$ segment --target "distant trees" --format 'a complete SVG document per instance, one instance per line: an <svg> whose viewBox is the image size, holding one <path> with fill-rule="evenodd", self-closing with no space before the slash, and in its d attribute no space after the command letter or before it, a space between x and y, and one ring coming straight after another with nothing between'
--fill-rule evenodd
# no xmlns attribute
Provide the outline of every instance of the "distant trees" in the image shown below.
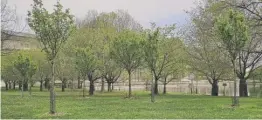
<svg viewBox="0 0 262 120"><path fill-rule="evenodd" d="M1 79L5 84L5 89L8 90L13 87L13 89L15 89L16 83L20 85L21 82L19 78L20 78L19 71L18 72L16 68L15 70L14 63L14 59L15 61L17 57L17 53L11 53L11 54L4 56L1 57L1 65L2 63L1 70Z"/></svg>
<svg viewBox="0 0 262 120"><path fill-rule="evenodd" d="M37 69L36 73L35 77L36 75L35 79L37 79L40 83L40 91L43 91L44 86L46 88L47 88L47 84L49 84L49 80L48 82L46 81L50 79L51 71L51 66L49 65L47 60L46 59L47 56L42 52L41 51L37 51L36 54L38 55L32 55L35 57L34 60L37 66L38 66Z"/></svg>
<svg viewBox="0 0 262 120"><path fill-rule="evenodd" d="M58 57L55 62L56 62L56 78L61 81L61 89L63 93L68 86L68 82L69 84L70 80L72 81L75 76L75 66L74 62L71 57L65 55L64 53L60 52L60 55L59 53Z"/></svg>
<svg viewBox="0 0 262 120"><path fill-rule="evenodd" d="M17 59L14 63L15 68L18 70L23 78L22 79L22 96L23 98L23 93L24 89L27 90L28 90L28 82L31 82L32 77L35 73L37 69L36 65L32 61L29 57L25 56L24 55L20 53ZM31 94L31 84L30 86L30 96Z"/></svg>

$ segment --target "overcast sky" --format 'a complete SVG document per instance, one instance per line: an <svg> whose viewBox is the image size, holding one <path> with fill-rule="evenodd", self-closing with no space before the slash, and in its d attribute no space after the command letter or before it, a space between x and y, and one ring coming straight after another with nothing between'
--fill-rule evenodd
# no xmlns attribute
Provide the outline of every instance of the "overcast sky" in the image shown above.
<svg viewBox="0 0 262 120"><path fill-rule="evenodd" d="M140 23L143 27L147 28L150 26L149 22L156 22L159 26L176 23L179 25L185 24L187 16L184 10L188 10L194 6L194 0L60 0L62 5L66 8L70 8L72 14L79 18L84 18L88 10L96 10L99 12L110 12L119 9L127 10L131 16ZM16 7L17 13L21 18L23 20L25 20L28 10L32 10L30 5L33 3L33 0L7 0L9 6ZM53 7L57 0L43 0L43 5L44 3L45 8L51 11Z"/></svg>

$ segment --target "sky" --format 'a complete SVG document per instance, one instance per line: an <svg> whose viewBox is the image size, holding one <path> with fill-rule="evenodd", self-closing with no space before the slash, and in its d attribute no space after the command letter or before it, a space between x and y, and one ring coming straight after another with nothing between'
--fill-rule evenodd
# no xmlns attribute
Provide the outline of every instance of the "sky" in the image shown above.
<svg viewBox="0 0 262 120"><path fill-rule="evenodd" d="M188 17L184 10L190 10L190 8L194 7L194 2L197 0L60 0L61 4L66 8L70 8L73 15L78 18L84 18L89 10L96 10L99 12L109 12L114 11L120 9L127 10L132 17L137 21L145 28L150 28L150 22L156 22L157 25L161 26L175 23L179 26L185 24ZM27 11L31 9L31 5L33 2L33 0L7 0L7 4L12 7L15 7L18 15L23 23L26 24L25 20L27 15ZM52 12L53 6L57 0L43 0L44 7L48 10Z"/></svg>

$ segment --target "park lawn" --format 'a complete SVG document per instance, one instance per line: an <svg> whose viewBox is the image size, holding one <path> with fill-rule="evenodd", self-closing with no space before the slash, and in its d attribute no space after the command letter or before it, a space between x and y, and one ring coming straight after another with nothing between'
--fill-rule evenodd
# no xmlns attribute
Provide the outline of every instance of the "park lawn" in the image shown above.
<svg viewBox="0 0 262 120"><path fill-rule="evenodd" d="M208 118L212 119L217 118L241 118L245 119L250 118L262 118L262 98L240 98L240 106L234 109L230 106L231 102L231 97L217 97L198 95L186 95L171 93L164 95L160 95L156 97L156 102L151 104L150 99L149 92L133 91L134 97L130 99L125 98L127 92L99 93L98 91L95 96L83 98L80 90L69 91L63 92L59 89L56 96L56 109L58 114L52 116L48 114L49 110L49 91L39 92L34 90L31 97L30 97L26 91L25 97L21 98L20 92L16 91L7 91L2 90L1 95L1 119L26 119L33 118L37 119L44 118L82 119L94 118L109 119L117 118L128 119L141 118L139 119L148 118L162 119L167 118L185 118L189 119L194 118Z"/></svg>

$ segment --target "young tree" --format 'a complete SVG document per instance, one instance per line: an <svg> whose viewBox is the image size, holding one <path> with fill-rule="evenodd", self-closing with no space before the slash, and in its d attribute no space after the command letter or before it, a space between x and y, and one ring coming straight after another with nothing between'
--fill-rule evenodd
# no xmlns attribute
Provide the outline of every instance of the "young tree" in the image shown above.
<svg viewBox="0 0 262 120"><path fill-rule="evenodd" d="M22 54L20 54L17 59L14 63L15 68L18 70L23 78L22 79L22 98L23 96L23 92L24 86L23 88L24 83L30 82L32 77L35 73L37 68L36 66L29 57L27 57ZM30 87L30 96L31 94L31 85Z"/></svg>
<svg viewBox="0 0 262 120"><path fill-rule="evenodd" d="M58 52L63 45L67 40L71 33L74 25L73 17L74 16L70 15L69 9L64 10L63 12L63 7L58 1L55 7L54 12L50 13L44 8L41 0L34 0L34 2L32 10L28 12L28 23L30 27L35 33L37 38L43 46L43 50L47 53L48 60L50 61L52 68L52 76L50 88L50 114L54 114L56 110L55 109L55 93L54 89L55 75L55 66L54 62Z"/></svg>
<svg viewBox="0 0 262 120"><path fill-rule="evenodd" d="M244 16L240 13L231 9L230 9L228 13L224 16L220 16L217 20L216 24L217 30L221 37L222 42L221 42L223 46L227 51L234 69L234 74L237 73L236 68L236 61L238 58L241 51L244 47L246 43L249 39L248 32L248 28L246 24ZM237 105L236 92L236 79L234 79L234 101L233 105Z"/></svg>
<svg viewBox="0 0 262 120"><path fill-rule="evenodd" d="M137 33L133 31L126 30L121 32L120 31L118 38L117 36L117 40L113 42L112 50L111 48L110 51L112 52L110 52L112 59L124 69L128 72L129 90L129 92L128 97L130 98L132 94L131 91L131 73L141 65L142 57L142 50L140 42L141 38L141 36Z"/></svg>
<svg viewBox="0 0 262 120"><path fill-rule="evenodd" d="M173 34L175 27L175 25L167 26L163 28L156 28L156 26L153 22L152 26L152 30L149 30L147 34L148 36L147 40L145 42L144 40L143 48L144 46L145 59L147 66L150 70L152 73L154 81L154 84L152 80L152 85L154 85L152 88L152 96L154 96L154 94L158 94L158 82L162 75L164 69L171 65L172 64L175 57L175 53L174 51L178 48L174 46L170 46L168 47L166 46L170 44L174 45L176 44L172 44L173 40L175 40L174 38L174 34ZM154 101L153 99L152 103Z"/></svg>

